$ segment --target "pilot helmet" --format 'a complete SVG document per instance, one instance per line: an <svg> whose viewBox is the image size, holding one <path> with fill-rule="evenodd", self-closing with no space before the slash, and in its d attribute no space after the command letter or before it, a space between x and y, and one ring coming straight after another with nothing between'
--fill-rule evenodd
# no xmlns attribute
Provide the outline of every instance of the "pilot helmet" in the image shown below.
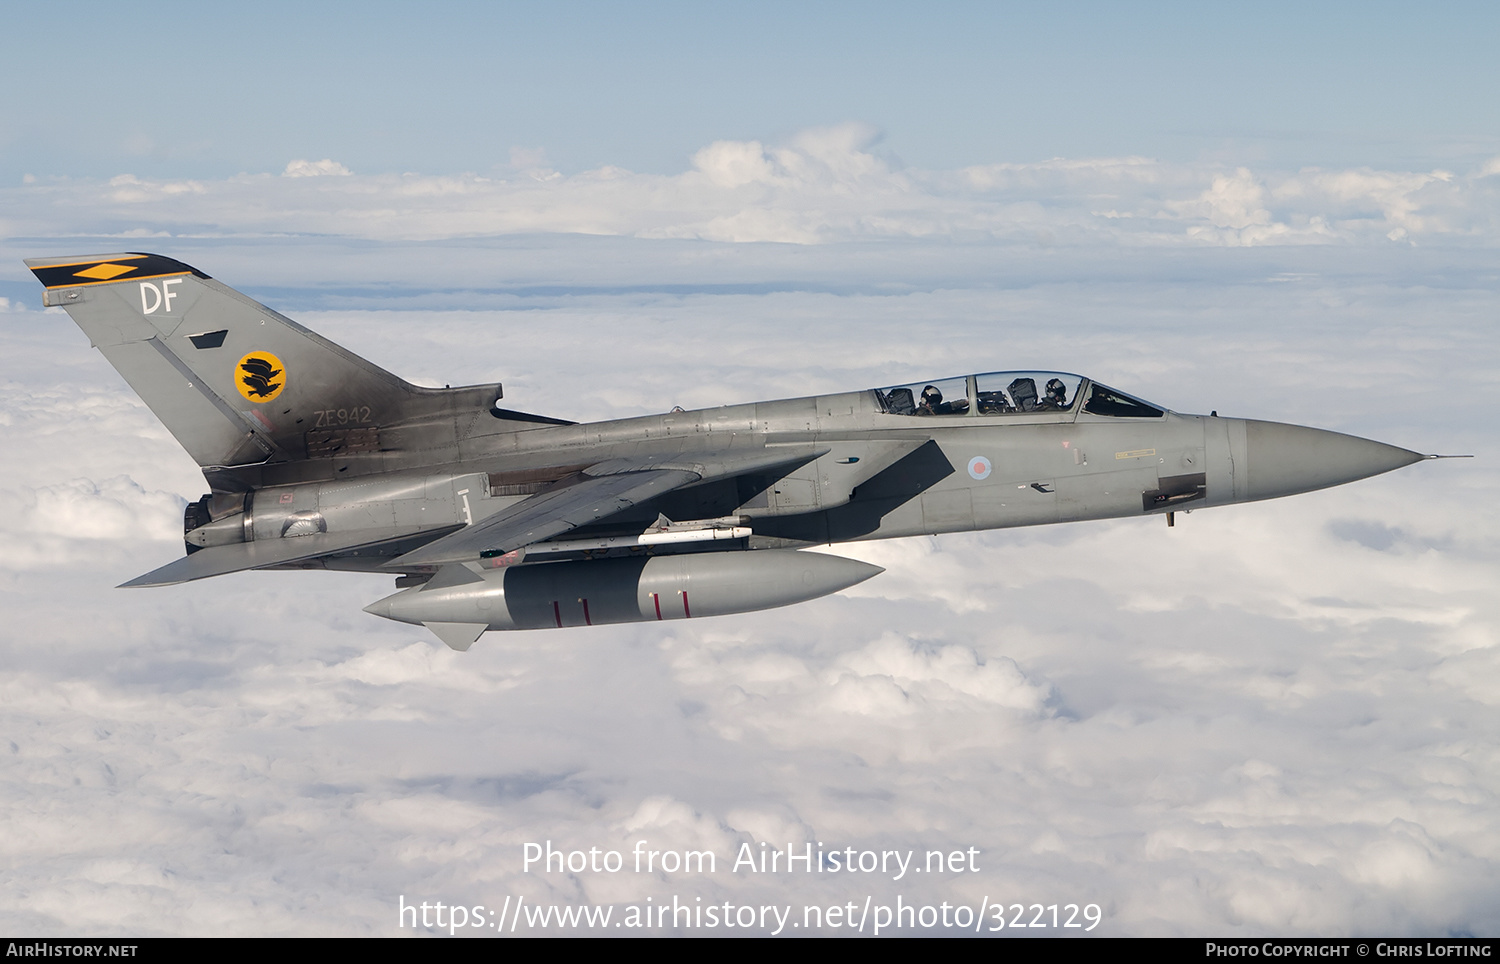
<svg viewBox="0 0 1500 964"><path fill-rule="evenodd" d="M1066 386L1059 378L1052 378L1046 384L1046 394L1060 403L1063 401L1066 395Z"/></svg>
<svg viewBox="0 0 1500 964"><path fill-rule="evenodd" d="M929 402L935 404L941 402L943 397L941 392L935 385L927 385L922 391L921 396L924 402Z"/></svg>

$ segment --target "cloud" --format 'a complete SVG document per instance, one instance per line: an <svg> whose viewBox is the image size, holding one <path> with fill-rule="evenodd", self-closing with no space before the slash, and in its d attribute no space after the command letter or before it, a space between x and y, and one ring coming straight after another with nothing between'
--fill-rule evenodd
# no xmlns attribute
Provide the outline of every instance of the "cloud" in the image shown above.
<svg viewBox="0 0 1500 964"><path fill-rule="evenodd" d="M1396 231L1402 240L1459 239L1493 244L1498 196L1485 168L1471 175L1358 169L1285 172L1170 163L1141 158L1059 159L1031 164L995 164L942 172L896 167L873 151L879 133L865 125L849 124L800 132L780 144L723 139L693 153L687 171L671 176L640 174L610 166L566 175L547 167L544 151L513 150L510 175L448 174L355 174L338 162L293 160L279 176L249 174L215 180L157 181L124 174L106 181L43 179L3 190L13 232L38 235L102 230L113 233L332 235L353 239L437 239L545 233L810 244L879 239L933 239L1160 246L1382 243Z"/></svg>
<svg viewBox="0 0 1500 964"><path fill-rule="evenodd" d="M318 161L310 161L298 159L288 163L283 173L284 177L352 176L352 171L344 165L329 159Z"/></svg>
<svg viewBox="0 0 1500 964"><path fill-rule="evenodd" d="M80 564L87 558L79 541L96 540L108 545L112 542L157 540L171 531L167 525L181 515L185 501L175 494L159 491L148 493L130 478L121 476L97 482L80 478L63 483L3 493L10 510L0 528L0 559L5 567L25 570L47 565Z"/></svg>
<svg viewBox="0 0 1500 964"><path fill-rule="evenodd" d="M777 170L760 142L717 141L698 151L692 158L693 167L704 175L711 184L724 188L737 188L756 183L771 184L777 177Z"/></svg>
<svg viewBox="0 0 1500 964"><path fill-rule="evenodd" d="M181 506L204 482L164 430L63 315L21 310L19 293L6 308L7 352L0 360L0 440L6 445L0 759L8 899L0 920L40 934L398 934L397 901L736 902L828 905L850 901L1099 903L1104 934L1442 934L1495 931L1500 829L1492 719L1500 680L1498 481L1488 458L1427 463L1320 494L1152 520L1127 520L832 547L887 569L849 592L793 608L685 623L488 635L464 655L359 608L391 590L390 578L325 572L255 572L147 592L110 587L180 555ZM171 249L366 357L427 382L502 379L516 407L576 418L606 418L1012 367L1076 369L1174 408L1313 424L1430 451L1491 453L1497 305L1483 186L1461 175L1200 168L1130 158L916 172L895 169L855 130L778 144L731 143L669 179L605 170L550 179L364 175L100 184L38 180L18 216L99 229L77 204L98 202L117 226L221 231ZM873 876L526 872L523 845L631 850L640 840L659 850L710 849L725 866L741 846L801 844L906 851L977 849L979 873ZM590 224L618 235L368 243L358 237L459 236L495 222L550 232ZM717 217L737 231L808 238L798 247L700 240ZM1388 244L1392 217L1423 242L1453 241L1438 254Z"/></svg>
<svg viewBox="0 0 1500 964"><path fill-rule="evenodd" d="M1267 191L1264 186L1248 169L1240 168L1232 174L1216 176L1210 187L1190 202L1169 202L1169 206L1180 216L1197 221L1205 221L1215 229L1228 229L1244 240L1267 240L1278 232L1272 225L1272 215L1265 205ZM1202 233L1212 230L1208 226L1196 225L1188 231Z"/></svg>
<svg viewBox="0 0 1500 964"><path fill-rule="evenodd" d="M683 682L707 688L704 704L714 707L714 728L727 739L741 740L752 734L777 746L806 749L819 746L857 755L873 763L923 762L927 765L948 758L961 758L977 748L999 749L1027 729L1024 724L1048 715L1049 687L1028 679L1009 658L984 659L968 647L901 638L889 633L831 660L809 659L766 647L737 634L693 646L676 655L673 666Z"/></svg>

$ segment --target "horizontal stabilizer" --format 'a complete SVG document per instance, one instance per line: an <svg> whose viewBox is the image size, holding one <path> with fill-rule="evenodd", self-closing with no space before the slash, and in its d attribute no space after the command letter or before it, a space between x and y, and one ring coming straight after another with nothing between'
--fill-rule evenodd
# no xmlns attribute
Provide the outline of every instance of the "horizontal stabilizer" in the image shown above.
<svg viewBox="0 0 1500 964"><path fill-rule="evenodd" d="M119 589L171 585L229 573L305 561L327 555L402 541L424 535L440 536L452 527L409 526L374 530L358 530L336 533L320 533L281 539L242 543L205 548L122 584Z"/></svg>

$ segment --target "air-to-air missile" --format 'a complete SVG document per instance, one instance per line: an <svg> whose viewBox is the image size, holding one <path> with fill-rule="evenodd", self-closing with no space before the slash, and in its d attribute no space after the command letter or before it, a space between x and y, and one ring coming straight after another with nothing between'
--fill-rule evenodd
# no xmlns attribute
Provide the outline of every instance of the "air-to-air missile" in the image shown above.
<svg viewBox="0 0 1500 964"><path fill-rule="evenodd" d="M63 307L201 467L211 491L185 509L186 556L124 584L155 587L248 569L321 569L391 573L400 591L366 608L378 616L426 626L454 648L466 649L482 632L705 617L783 606L839 591L878 574L879 568L807 547L914 535L1148 515L1173 522L1178 511L1279 497L1354 481L1437 456L1328 431L1263 421L1179 414L1082 376L1059 372L1009 371L920 380L881 388L580 424L502 407L500 384L438 389L414 386L183 263L156 254L126 253L26 261L45 288L45 305Z"/></svg>

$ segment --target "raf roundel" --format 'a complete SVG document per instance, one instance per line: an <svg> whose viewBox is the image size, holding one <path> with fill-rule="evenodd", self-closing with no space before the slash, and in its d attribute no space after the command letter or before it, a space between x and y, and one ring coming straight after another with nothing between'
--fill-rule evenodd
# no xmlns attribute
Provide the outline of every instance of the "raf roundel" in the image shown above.
<svg viewBox="0 0 1500 964"><path fill-rule="evenodd" d="M237 363L234 382L241 395L251 402L262 403L273 401L286 385L284 366L278 357L266 351L254 351L246 355Z"/></svg>
<svg viewBox="0 0 1500 964"><path fill-rule="evenodd" d="M972 479L983 481L992 473L992 465L989 459L981 456L976 456L969 461L968 466L968 472Z"/></svg>

